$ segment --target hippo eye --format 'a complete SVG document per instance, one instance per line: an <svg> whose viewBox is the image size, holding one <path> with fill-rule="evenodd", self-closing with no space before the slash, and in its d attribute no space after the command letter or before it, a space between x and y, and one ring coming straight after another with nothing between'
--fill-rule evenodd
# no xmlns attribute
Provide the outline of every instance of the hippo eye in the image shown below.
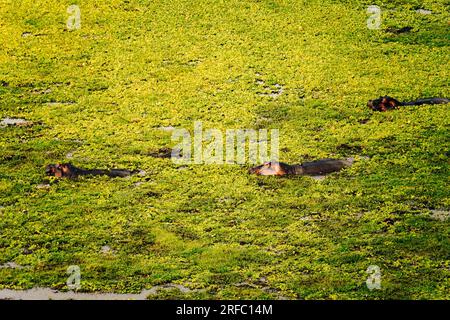
<svg viewBox="0 0 450 320"><path fill-rule="evenodd" d="M271 162L265 162L264 165L265 168L270 168L271 166Z"/></svg>

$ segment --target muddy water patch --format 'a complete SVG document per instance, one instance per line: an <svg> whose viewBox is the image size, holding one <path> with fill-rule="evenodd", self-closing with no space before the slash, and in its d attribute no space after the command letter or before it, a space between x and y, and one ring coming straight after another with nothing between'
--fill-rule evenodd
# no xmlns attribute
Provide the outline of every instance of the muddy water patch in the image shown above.
<svg viewBox="0 0 450 320"><path fill-rule="evenodd" d="M43 183L39 184L35 187L38 189L42 189L44 190L49 189L51 188L50 184L46 183Z"/></svg>
<svg viewBox="0 0 450 320"><path fill-rule="evenodd" d="M73 105L76 103L72 101L68 101L66 102L47 102L44 104L51 107L64 106L69 105Z"/></svg>
<svg viewBox="0 0 450 320"><path fill-rule="evenodd" d="M432 11L430 10L423 9L419 9L415 11L418 13L424 15L428 15L432 14Z"/></svg>
<svg viewBox="0 0 450 320"><path fill-rule="evenodd" d="M18 264L14 262L8 262L4 264L2 264L0 265L0 269L27 269L31 267L29 266L23 266Z"/></svg>
<svg viewBox="0 0 450 320"><path fill-rule="evenodd" d="M258 95L263 96L268 96L272 98L276 98L280 96L284 91L284 90L283 86L277 83L272 86L263 86L263 90L262 92L258 92ZM262 85L265 83L263 82L257 82L257 84Z"/></svg>
<svg viewBox="0 0 450 320"><path fill-rule="evenodd" d="M66 158L69 159L73 159L73 156L75 151L70 151L70 152L66 154Z"/></svg>
<svg viewBox="0 0 450 320"><path fill-rule="evenodd" d="M314 175L309 177L313 179L313 180L320 181L324 180L326 177L325 175Z"/></svg>
<svg viewBox="0 0 450 320"><path fill-rule="evenodd" d="M272 90L268 95L273 98L275 98L279 96L283 93L284 89L283 89L282 85L278 84L275 84L273 89Z"/></svg>
<svg viewBox="0 0 450 320"><path fill-rule="evenodd" d="M435 220L443 221L450 220L450 211L442 210L431 210L430 217Z"/></svg>
<svg viewBox="0 0 450 320"><path fill-rule="evenodd" d="M107 255L112 255L116 252L110 247L111 246L105 245L101 247L100 252L101 253Z"/></svg>
<svg viewBox="0 0 450 320"><path fill-rule="evenodd" d="M157 128L162 131L171 132L175 130L176 128L172 126L162 126Z"/></svg>
<svg viewBox="0 0 450 320"><path fill-rule="evenodd" d="M12 118L6 117L0 121L0 127L15 126L31 126L33 123L30 121L24 119L18 118Z"/></svg>
<svg viewBox="0 0 450 320"><path fill-rule="evenodd" d="M144 290L137 294L100 293L84 293L71 291L63 292L47 288L35 288L27 290L16 290L6 289L0 290L0 300L142 300L151 299L153 295L156 295L162 291L170 289L177 289L182 293L189 293L196 290L192 290L184 286L177 284L166 284L164 285L155 286L150 289Z"/></svg>

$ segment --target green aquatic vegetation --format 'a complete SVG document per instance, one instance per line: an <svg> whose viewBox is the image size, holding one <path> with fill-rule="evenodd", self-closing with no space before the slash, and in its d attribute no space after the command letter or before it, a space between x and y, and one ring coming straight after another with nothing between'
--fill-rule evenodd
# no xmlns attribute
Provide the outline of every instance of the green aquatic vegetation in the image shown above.
<svg viewBox="0 0 450 320"><path fill-rule="evenodd" d="M387 94L404 101L427 96L448 97L449 15L446 1L331 1L207 1L84 1L0 0L0 118L24 118L34 125L0 127L0 266L12 261L25 268L0 268L0 288L26 289L38 286L66 290L67 267L78 264L81 270L81 291L96 292L136 293L160 284L177 283L192 290L185 293L175 288L160 291L152 298L235 299L450 299L450 221L431 219L430 210L449 210L449 105L417 106L386 113L372 113L366 106L367 101ZM170 132L160 127L185 128L192 133L194 121L202 121L204 129L280 129L280 161L295 163L327 157L356 157L355 166L317 181L307 177L260 177L247 174L248 165L181 165L149 156L152 151L173 146ZM145 170L146 175L127 178L83 177L76 180L55 180L44 176L46 164L66 161L85 168L121 168ZM382 274L380 291L366 288L367 267L378 264ZM378 5L382 9L380 30L369 30L366 25L368 5ZM68 5L79 5L81 12L81 29L67 31ZM413 27L409 32L394 34L387 29ZM431 10L432 14L418 14L417 9Z"/></svg>

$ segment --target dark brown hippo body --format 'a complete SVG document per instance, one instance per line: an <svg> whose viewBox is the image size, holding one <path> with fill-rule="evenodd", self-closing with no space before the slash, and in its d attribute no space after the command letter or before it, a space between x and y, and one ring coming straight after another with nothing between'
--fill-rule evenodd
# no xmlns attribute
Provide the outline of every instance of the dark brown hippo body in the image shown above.
<svg viewBox="0 0 450 320"><path fill-rule="evenodd" d="M382 112L394 109L398 109L401 106L414 106L428 104L445 104L450 102L450 100L445 98L434 98L418 99L413 101L405 102L401 102L393 98L388 96L384 96L377 99L371 100L367 103L368 107L373 110Z"/></svg>
<svg viewBox="0 0 450 320"><path fill-rule="evenodd" d="M352 165L353 159L350 158L345 160L331 159L323 159L319 160L296 165L290 165L285 163L279 162L267 162L262 165L249 169L249 173L260 175L275 175L279 176L288 175L305 175L316 176L323 175L339 171L344 168Z"/></svg>
<svg viewBox="0 0 450 320"><path fill-rule="evenodd" d="M84 175L106 175L110 177L125 177L138 172L139 171L133 171L121 169L113 169L109 170L97 169L89 170L78 168L69 163L64 164L53 164L47 165L45 172L48 176L63 177L72 179Z"/></svg>

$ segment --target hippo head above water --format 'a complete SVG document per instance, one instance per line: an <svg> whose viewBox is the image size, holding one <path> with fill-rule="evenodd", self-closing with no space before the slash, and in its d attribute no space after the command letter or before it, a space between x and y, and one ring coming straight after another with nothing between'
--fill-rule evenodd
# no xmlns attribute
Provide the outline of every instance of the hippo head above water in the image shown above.
<svg viewBox="0 0 450 320"><path fill-rule="evenodd" d="M266 162L263 164L249 169L249 173L253 174L269 176L270 175L280 176L289 174L293 174L293 166L281 162L277 162L271 161L273 162Z"/></svg>

